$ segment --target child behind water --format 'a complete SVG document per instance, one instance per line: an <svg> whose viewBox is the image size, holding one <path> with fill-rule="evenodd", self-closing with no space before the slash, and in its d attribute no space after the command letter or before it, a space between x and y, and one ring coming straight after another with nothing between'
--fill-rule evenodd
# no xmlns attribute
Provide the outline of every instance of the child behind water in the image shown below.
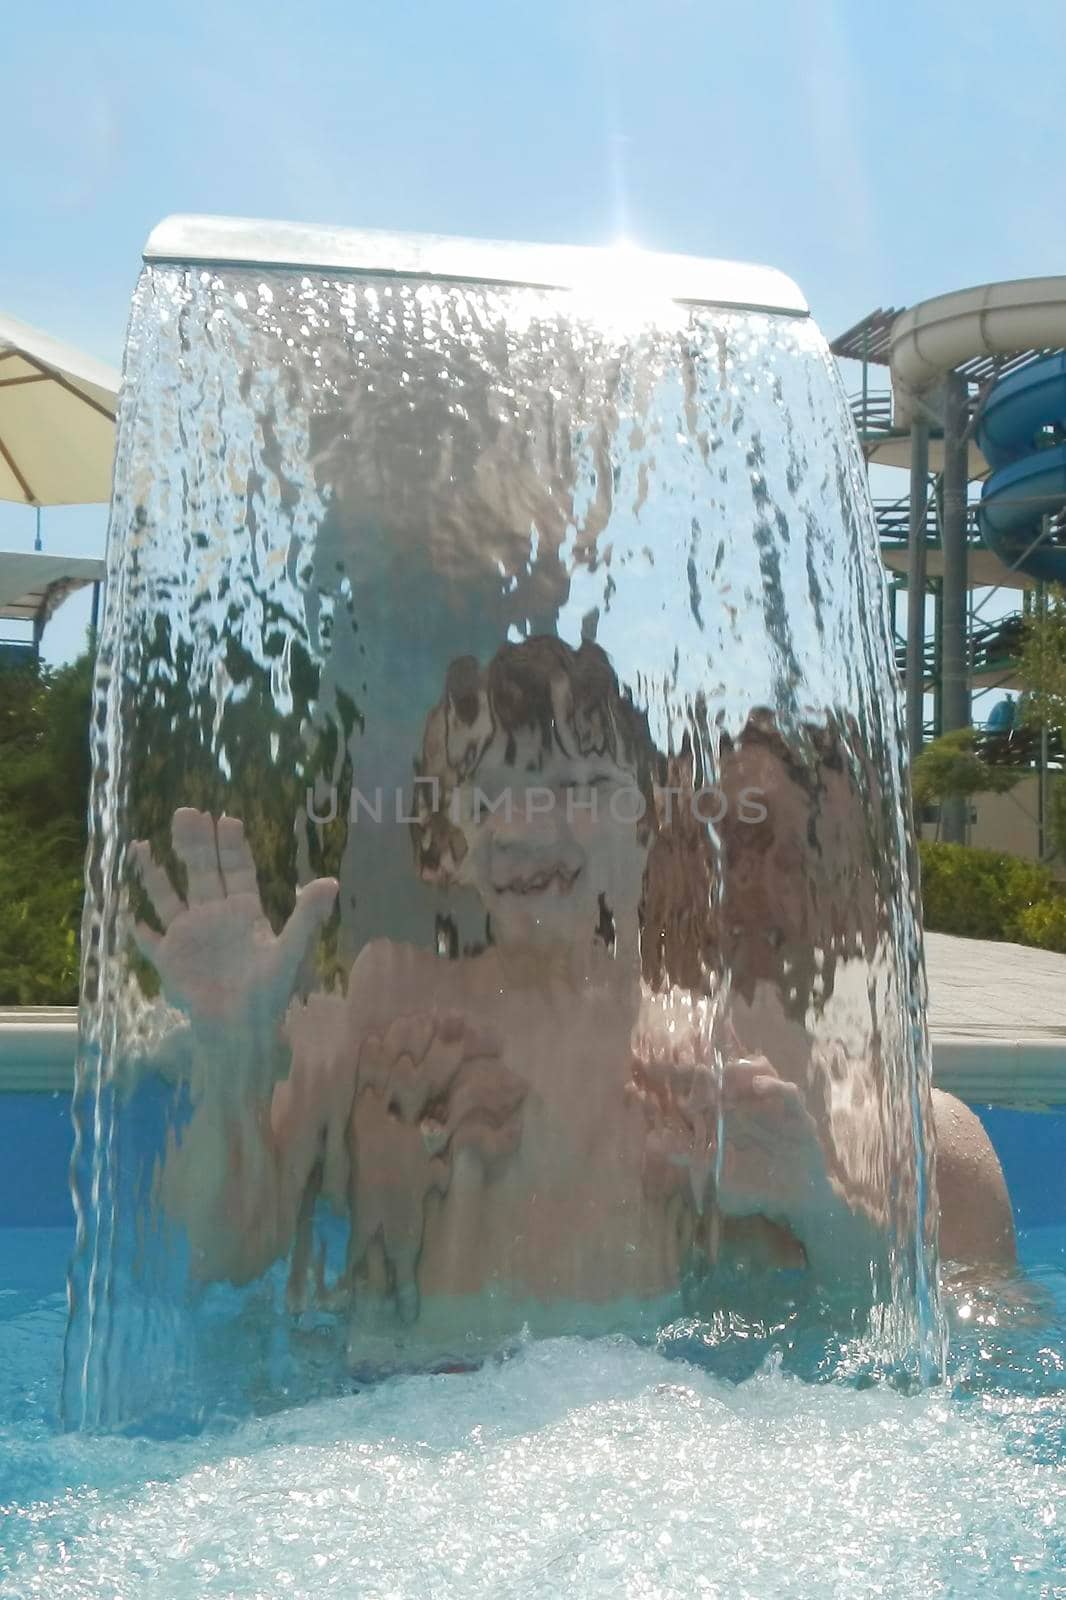
<svg viewBox="0 0 1066 1600"><path fill-rule="evenodd" d="M300 960L334 902L336 884L310 884L279 936L261 913L250 852L238 822L178 812L173 845L189 869L189 903L182 904L141 849L142 872L166 932L140 935L170 998L187 1010L199 1075L193 1125L172 1145L161 1183L164 1206L186 1226L199 1275L249 1279L294 1250L293 1301L302 1298L314 1201L319 1193L350 1219L348 1286L363 1303L390 1306L410 1320L421 1302L479 1299L460 1311L468 1326L490 1321L486 1294L510 1320L562 1302L559 1326L575 1326L574 1302L607 1306L630 1295L649 1302L675 1288L711 1203L736 1220L734 1244L788 1262L800 1247L820 1275L858 1277L884 1245L876 1198L850 1179L842 1147L877 1130L874 1107L842 1141L823 1096L813 1095L805 1015L782 1033L780 1015L826 933L809 916L813 830L831 820L824 781L797 785L794 772L826 770L788 761L754 722L723 760L725 900L714 914L712 834L683 802L697 786L693 767L661 773L676 800L666 816L647 724L623 694L602 650L538 638L503 647L485 669L469 658L455 662L426 725L416 787L415 861L421 878L446 892L477 894L491 940L482 952L449 960L412 945L374 940L356 958L346 996L320 995L289 1005ZM729 1020L742 1038L720 1066L723 1018L715 1013L715 951L738 987ZM765 787L771 816L761 832L741 820L741 790ZM725 1157L714 1182L718 1071L724 1071ZM837 823L857 810L846 782L835 800ZM842 835L828 853L855 855Z"/></svg>
<svg viewBox="0 0 1066 1600"><path fill-rule="evenodd" d="M207 1137L222 1091L208 1072L197 1114L204 1123L171 1151L163 1197L188 1226L201 1275L251 1276L289 1248L313 1186L351 1217L350 1275L410 1307L422 1293L480 1293L488 1284L511 1285L516 1296L599 1300L661 1288L677 1279L677 1223L647 1218L641 1181L643 1121L627 1097L630 1036L640 1002L638 908L653 811L650 741L642 719L620 693L604 653L588 642L575 651L551 638L503 647L486 669L459 660L427 722L416 793L425 800L427 778L438 780L438 805L423 811L415 831L417 868L426 882L479 896L493 941L481 954L449 962L409 945L374 940L355 961L346 998L319 995L288 1010L286 988L267 976L268 952L296 941L288 928L276 939L247 888L233 905L223 875L185 907L170 902L166 934L144 938L167 992L189 1011L194 1038L227 1007L230 1056L225 1097L227 1134ZM308 941L332 903L335 885L305 889L294 918ZM179 812L174 849L204 852L211 819ZM219 843L233 856L240 826L223 819ZM202 953L192 982L183 957L196 945ZM246 939L262 958L248 962L237 954ZM242 873L246 881L251 857L241 835Z"/></svg>

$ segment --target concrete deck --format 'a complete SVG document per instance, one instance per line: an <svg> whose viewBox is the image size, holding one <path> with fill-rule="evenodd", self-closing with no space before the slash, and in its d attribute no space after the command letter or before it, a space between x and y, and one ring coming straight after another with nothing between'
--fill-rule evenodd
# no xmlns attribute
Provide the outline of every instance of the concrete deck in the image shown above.
<svg viewBox="0 0 1066 1600"><path fill-rule="evenodd" d="M925 941L929 996L928 1015L935 1083L973 1103L994 1103L1041 1109L1066 1104L1066 956L1011 944L967 939L927 932Z"/></svg>
<svg viewBox="0 0 1066 1600"><path fill-rule="evenodd" d="M1063 1058L1066 1063L1066 956L1009 943L972 940L931 932L924 935L929 989L929 1023L931 1035L969 1036L976 1039L1019 1038L1062 1040Z"/></svg>

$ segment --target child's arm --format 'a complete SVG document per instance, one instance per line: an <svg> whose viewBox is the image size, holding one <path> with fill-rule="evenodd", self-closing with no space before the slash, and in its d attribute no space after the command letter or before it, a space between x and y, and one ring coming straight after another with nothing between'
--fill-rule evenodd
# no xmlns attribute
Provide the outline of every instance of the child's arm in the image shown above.
<svg viewBox="0 0 1066 1600"><path fill-rule="evenodd" d="M830 1175L819 1130L797 1086L781 1078L765 1057L726 1061L723 1072L723 1154L716 1192L722 1214L733 1218L760 1215L785 1227L803 1247L811 1273L823 1287L870 1290L872 1268L881 1269L888 1263L886 1230L858 1198L847 1195L839 1179Z"/></svg>
<svg viewBox="0 0 1066 1600"><path fill-rule="evenodd" d="M303 958L337 898L334 880L318 880L302 891L287 925L276 936L263 911L252 857L240 821L184 809L174 814L172 844L187 873L187 890L182 899L143 843L134 846L135 864L162 931L138 923L133 932L139 947L157 969L165 1002L186 1014L189 1079L194 1108L190 1122L171 1136L158 1190L163 1206L187 1231L196 1276L246 1281L287 1250L290 1233L271 1124L271 1104L275 1085L288 1074L293 1056L282 1023Z"/></svg>
<svg viewBox="0 0 1066 1600"><path fill-rule="evenodd" d="M802 1247L812 1273L823 1284L869 1292L871 1267L882 1267L888 1258L886 1228L859 1197L847 1194L839 1178L831 1176L819 1129L796 1085L782 1078L765 1056L743 1056L732 1034L717 1017L712 1002L694 1004L685 997L647 997L634 1043L633 1089L643 1105L648 1126L645 1163L647 1177L660 1192L673 1187L688 1193L697 1212L715 1206L722 1216L733 1219L762 1217L784 1228ZM728 1032L730 1040L716 1051L714 1041Z"/></svg>

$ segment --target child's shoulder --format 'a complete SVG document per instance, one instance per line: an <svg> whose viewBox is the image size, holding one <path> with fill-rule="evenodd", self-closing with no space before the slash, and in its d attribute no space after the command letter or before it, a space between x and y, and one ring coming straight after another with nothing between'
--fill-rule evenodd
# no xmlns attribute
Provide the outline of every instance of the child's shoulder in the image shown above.
<svg viewBox="0 0 1066 1600"><path fill-rule="evenodd" d="M942 1258L969 1264L1009 1266L1015 1261L1015 1243L1011 1206L1002 1169L989 1136L976 1114L965 1104L944 1091L932 1089L932 1105L936 1137L936 1171L940 1210L940 1245Z"/></svg>

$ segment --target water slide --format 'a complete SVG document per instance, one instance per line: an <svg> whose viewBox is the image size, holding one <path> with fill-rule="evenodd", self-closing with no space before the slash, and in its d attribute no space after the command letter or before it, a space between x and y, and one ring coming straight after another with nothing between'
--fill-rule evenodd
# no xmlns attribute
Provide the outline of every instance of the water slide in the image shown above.
<svg viewBox="0 0 1066 1600"><path fill-rule="evenodd" d="M1041 581L1066 583L1066 549L1040 540L1043 517L1059 512L1066 504L1066 355L1059 353L1035 362L997 382L987 398L978 427L978 443L993 472L983 487L980 517L983 540L1007 564Z"/></svg>
<svg viewBox="0 0 1066 1600"><path fill-rule="evenodd" d="M1037 580L1066 582L1066 548L1038 543L1042 518L1066 507L1066 356L1058 354L1039 360L999 381L986 399L976 438L992 472L983 488L980 525L985 544L1009 567ZM1059 276L991 284L946 295L919 304L900 317L892 331L891 350L895 421L905 427L912 421L926 395L952 370L975 358L1066 346L1066 277Z"/></svg>

